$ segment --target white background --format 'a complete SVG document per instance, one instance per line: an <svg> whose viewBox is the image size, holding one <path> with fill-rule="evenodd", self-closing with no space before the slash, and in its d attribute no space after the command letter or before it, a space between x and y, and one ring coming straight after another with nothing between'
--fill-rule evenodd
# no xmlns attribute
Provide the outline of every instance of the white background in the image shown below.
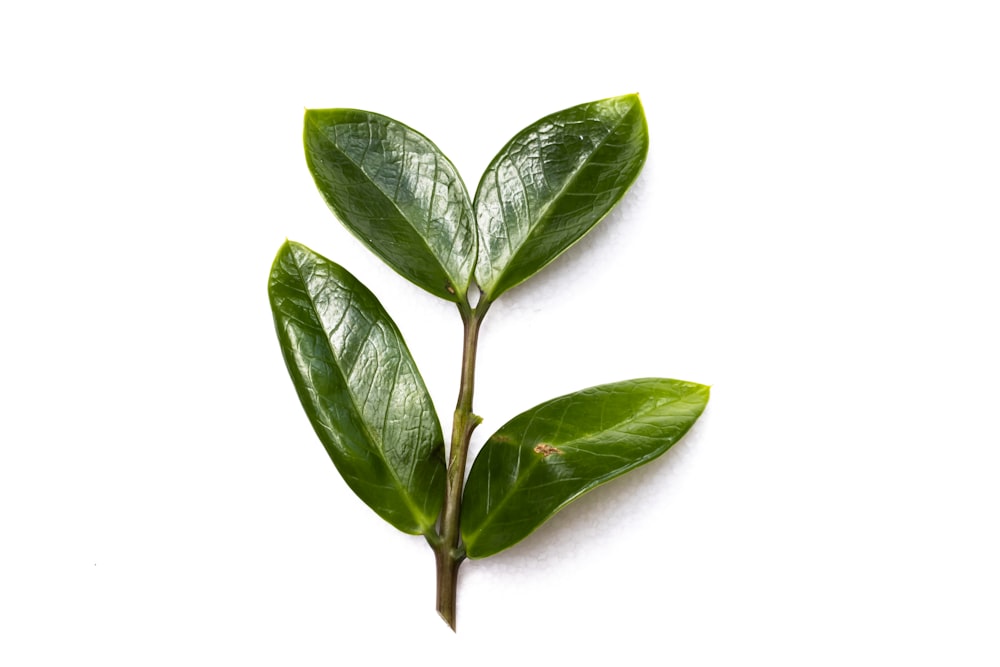
<svg viewBox="0 0 1000 667"><path fill-rule="evenodd" d="M667 2L345 3L97 2L8 3L0 13L0 219L2 226L0 372L0 663L12 665L292 665L381 664L425 654L448 663L738 665L995 665L1000 663L1000 486L997 227L1000 222L1000 13L993 2ZM664 458L580 500L510 552L462 567L457 636L433 612L433 557L424 544L381 523L340 481L300 409L276 344L265 289L270 262L287 236L344 264L374 290L401 327L442 415L448 418L457 389L460 325L455 309L405 282L355 241L327 211L305 167L300 141L303 108L345 106L384 112L427 134L456 163L471 190L495 152L521 127L561 107L638 90L652 135L647 167L619 210L560 260L497 303L484 324L476 409L486 418L473 447L514 414L550 397L606 381L658 374L713 385L712 403L697 427Z"/></svg>

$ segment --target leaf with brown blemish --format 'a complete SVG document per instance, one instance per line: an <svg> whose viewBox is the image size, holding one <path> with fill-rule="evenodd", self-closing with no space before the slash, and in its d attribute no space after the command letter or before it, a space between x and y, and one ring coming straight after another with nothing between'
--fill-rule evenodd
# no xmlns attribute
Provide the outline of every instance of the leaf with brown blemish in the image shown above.
<svg viewBox="0 0 1000 667"><path fill-rule="evenodd" d="M709 398L709 387L671 379L645 378L598 386L548 401L513 418L487 441L471 468L463 500L461 530L467 554L474 559L489 556L520 541L568 503L596 487L658 457L682 437L700 416Z"/></svg>
<svg viewBox="0 0 1000 667"><path fill-rule="evenodd" d="M533 451L545 457L555 454L563 454L562 450L558 449L558 448L548 444L544 443L540 443L534 447Z"/></svg>

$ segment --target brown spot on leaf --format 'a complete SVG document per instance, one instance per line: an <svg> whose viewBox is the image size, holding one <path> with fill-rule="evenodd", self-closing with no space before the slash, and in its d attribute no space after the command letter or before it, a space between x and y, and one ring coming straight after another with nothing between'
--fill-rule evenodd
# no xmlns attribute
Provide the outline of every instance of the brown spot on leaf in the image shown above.
<svg viewBox="0 0 1000 667"><path fill-rule="evenodd" d="M544 457L547 457L553 454L563 454L562 450L555 447L546 443L540 443L534 447L534 452L540 454Z"/></svg>
<svg viewBox="0 0 1000 667"><path fill-rule="evenodd" d="M448 292L453 295L456 294L456 290L450 284L446 284L445 288L447 292Z"/></svg>
<svg viewBox="0 0 1000 667"><path fill-rule="evenodd" d="M511 443L511 438L505 435L500 434L496 434L490 439L496 442L503 443Z"/></svg>

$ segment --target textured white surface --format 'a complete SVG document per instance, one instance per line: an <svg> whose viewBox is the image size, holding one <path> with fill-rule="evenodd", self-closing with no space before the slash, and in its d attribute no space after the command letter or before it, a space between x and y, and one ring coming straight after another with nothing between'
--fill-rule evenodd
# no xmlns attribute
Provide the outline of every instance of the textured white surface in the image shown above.
<svg viewBox="0 0 1000 667"><path fill-rule="evenodd" d="M704 3L669 4L508 2L482 9L470 3L174 3L162 6L97 0L13 5L0 11L4 99L0 119L5 314L0 335L0 664L267 665L387 664L422 652L475 664L579 664L772 665L997 664L1000 589L997 307L1000 125L998 9L988 2ZM302 107L353 106L388 114L424 132L450 156L474 191L478 175L511 134L542 115L581 102L635 91L642 93L652 136L647 168L621 208L567 255L496 304L483 327L476 408L486 419L473 446L514 414L549 397L602 382L654 374L713 384L712 404L692 434L663 458L586 497L510 552L462 567L457 637L433 613L433 560L426 546L381 522L341 483L301 413L274 340L265 287L270 261L287 236L345 265L378 295L401 328L446 420L456 395L460 326L454 309L397 278L335 222L309 180L300 146Z"/></svg>

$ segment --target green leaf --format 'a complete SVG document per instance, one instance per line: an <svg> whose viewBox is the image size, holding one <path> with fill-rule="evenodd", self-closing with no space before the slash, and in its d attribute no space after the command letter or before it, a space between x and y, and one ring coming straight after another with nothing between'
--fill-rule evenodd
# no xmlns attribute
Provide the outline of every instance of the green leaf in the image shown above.
<svg viewBox="0 0 1000 667"><path fill-rule="evenodd" d="M269 295L279 342L296 391L317 435L348 485L368 505L396 528L411 534L427 534L432 531L443 501L446 474L442 431L427 390L397 327L371 292L343 268L299 244L286 242L278 252L270 275Z"/></svg>
<svg viewBox="0 0 1000 667"><path fill-rule="evenodd" d="M547 116L521 131L496 156L484 174L477 190L474 203L479 229L479 246L476 280L487 299L492 300L537 272L574 244L610 212L638 176L645 161L648 145L647 125L638 95L628 95L584 104Z"/></svg>
<svg viewBox="0 0 1000 667"><path fill-rule="evenodd" d="M463 501L461 530L467 554L474 559L492 555L520 541L565 505L589 490L658 457L683 436L701 415L709 398L709 387L671 379L647 378L602 385L551 400L515 417L489 438L471 468Z"/></svg>
<svg viewBox="0 0 1000 667"><path fill-rule="evenodd" d="M464 301L476 262L477 243L469 195L456 169L434 144L422 134L388 117L365 111L349 109L306 110L304 126L304 142L307 161L317 186L331 208L350 231L396 271L415 284L440 297L455 302Z"/></svg>

